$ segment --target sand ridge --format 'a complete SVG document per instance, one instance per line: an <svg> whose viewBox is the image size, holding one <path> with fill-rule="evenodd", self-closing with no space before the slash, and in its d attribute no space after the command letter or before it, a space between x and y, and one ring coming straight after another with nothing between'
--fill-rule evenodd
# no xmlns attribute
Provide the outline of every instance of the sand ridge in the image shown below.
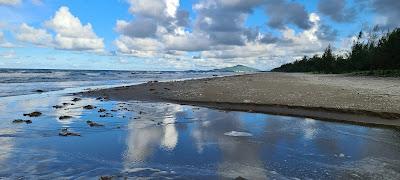
<svg viewBox="0 0 400 180"><path fill-rule="evenodd" d="M171 101L224 109L240 110L309 117L342 121L349 121L370 124L400 126L400 79L396 78L361 77L341 75L325 75L294 73L258 73L254 74L232 76L171 82L151 82L139 85L97 90L84 93L91 95L102 95L121 100L142 100Z"/></svg>

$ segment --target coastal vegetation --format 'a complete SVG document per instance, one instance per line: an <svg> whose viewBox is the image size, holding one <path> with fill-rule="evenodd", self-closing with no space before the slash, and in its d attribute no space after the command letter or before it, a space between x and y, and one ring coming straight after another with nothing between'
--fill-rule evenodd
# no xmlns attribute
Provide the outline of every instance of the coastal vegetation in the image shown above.
<svg viewBox="0 0 400 180"><path fill-rule="evenodd" d="M352 46L350 51L342 55L334 54L330 45L327 47L322 55L315 55L311 57L304 56L302 59L286 64L272 70L275 72L302 72L325 73L331 73L335 74L344 73L350 73L356 75L392 76L400 76L400 28L397 28L391 31L381 34L376 26L371 32L365 33L362 30L358 35Z"/></svg>

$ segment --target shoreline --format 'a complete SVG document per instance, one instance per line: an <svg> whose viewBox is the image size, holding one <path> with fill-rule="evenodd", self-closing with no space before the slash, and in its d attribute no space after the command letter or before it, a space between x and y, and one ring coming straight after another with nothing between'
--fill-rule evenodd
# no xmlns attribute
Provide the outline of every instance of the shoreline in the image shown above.
<svg viewBox="0 0 400 180"><path fill-rule="evenodd" d="M162 101L206 107L223 110L241 111L311 118L316 119L372 126L393 127L400 127L400 79L369 77L357 77L341 75L323 75L292 73L257 73L249 74L191 80L164 82L150 82L137 85L95 90L79 93L86 96L107 96L112 99L128 101L132 100L147 101Z"/></svg>

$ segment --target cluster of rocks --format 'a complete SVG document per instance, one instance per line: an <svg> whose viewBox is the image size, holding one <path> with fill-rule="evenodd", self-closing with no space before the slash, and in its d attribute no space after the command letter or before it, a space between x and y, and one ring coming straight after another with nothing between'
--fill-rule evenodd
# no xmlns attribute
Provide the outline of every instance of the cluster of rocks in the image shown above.
<svg viewBox="0 0 400 180"><path fill-rule="evenodd" d="M78 133L70 131L68 128L62 128L59 133L59 136L82 136ZM114 117L112 113L106 111L108 111L108 110L104 108L98 108L97 112L102 114L98 115L101 117ZM113 109L109 110L112 112L125 111L133 111L125 107L126 103L118 103L118 107L117 109ZM105 125L91 120L87 120L86 123L89 127L104 127ZM32 124L32 120L24 119L16 119L11 122L17 124L25 123L28 124ZM42 113L38 111L34 111L34 112L23 114L23 116L34 117L38 117L42 115ZM76 105L73 103L61 103L63 104L51 106L56 109L60 109L65 108L70 105ZM97 107L92 105L86 105L81 107L84 109L89 110L97 109ZM64 120L68 119L73 118L73 116L65 115L63 115L58 117L59 120ZM109 100L108 96L104 96L96 98L96 100L104 101L105 100ZM76 102L81 100L81 98L76 97L71 100L72 102ZM138 114L145 114L145 112L139 110ZM138 119L141 117L136 117L133 119ZM126 118L126 116L122 116L122 118ZM117 128L121 128L119 125ZM150 82L153 83L158 81L153 81L155 82Z"/></svg>

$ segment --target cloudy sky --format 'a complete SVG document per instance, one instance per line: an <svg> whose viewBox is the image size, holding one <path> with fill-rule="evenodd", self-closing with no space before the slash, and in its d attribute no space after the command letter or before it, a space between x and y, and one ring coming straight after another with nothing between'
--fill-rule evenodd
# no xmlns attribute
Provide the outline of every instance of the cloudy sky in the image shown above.
<svg viewBox="0 0 400 180"><path fill-rule="evenodd" d="M170 70L209 69L241 64L265 70L270 69L303 56L319 53L330 44L339 52L344 53L351 44L355 34L361 30L377 25L385 29L391 29L400 25L400 0L179 0L109 0L105 1L83 0L0 0L0 68L48 68L71 69L116 69L139 70Z"/></svg>

